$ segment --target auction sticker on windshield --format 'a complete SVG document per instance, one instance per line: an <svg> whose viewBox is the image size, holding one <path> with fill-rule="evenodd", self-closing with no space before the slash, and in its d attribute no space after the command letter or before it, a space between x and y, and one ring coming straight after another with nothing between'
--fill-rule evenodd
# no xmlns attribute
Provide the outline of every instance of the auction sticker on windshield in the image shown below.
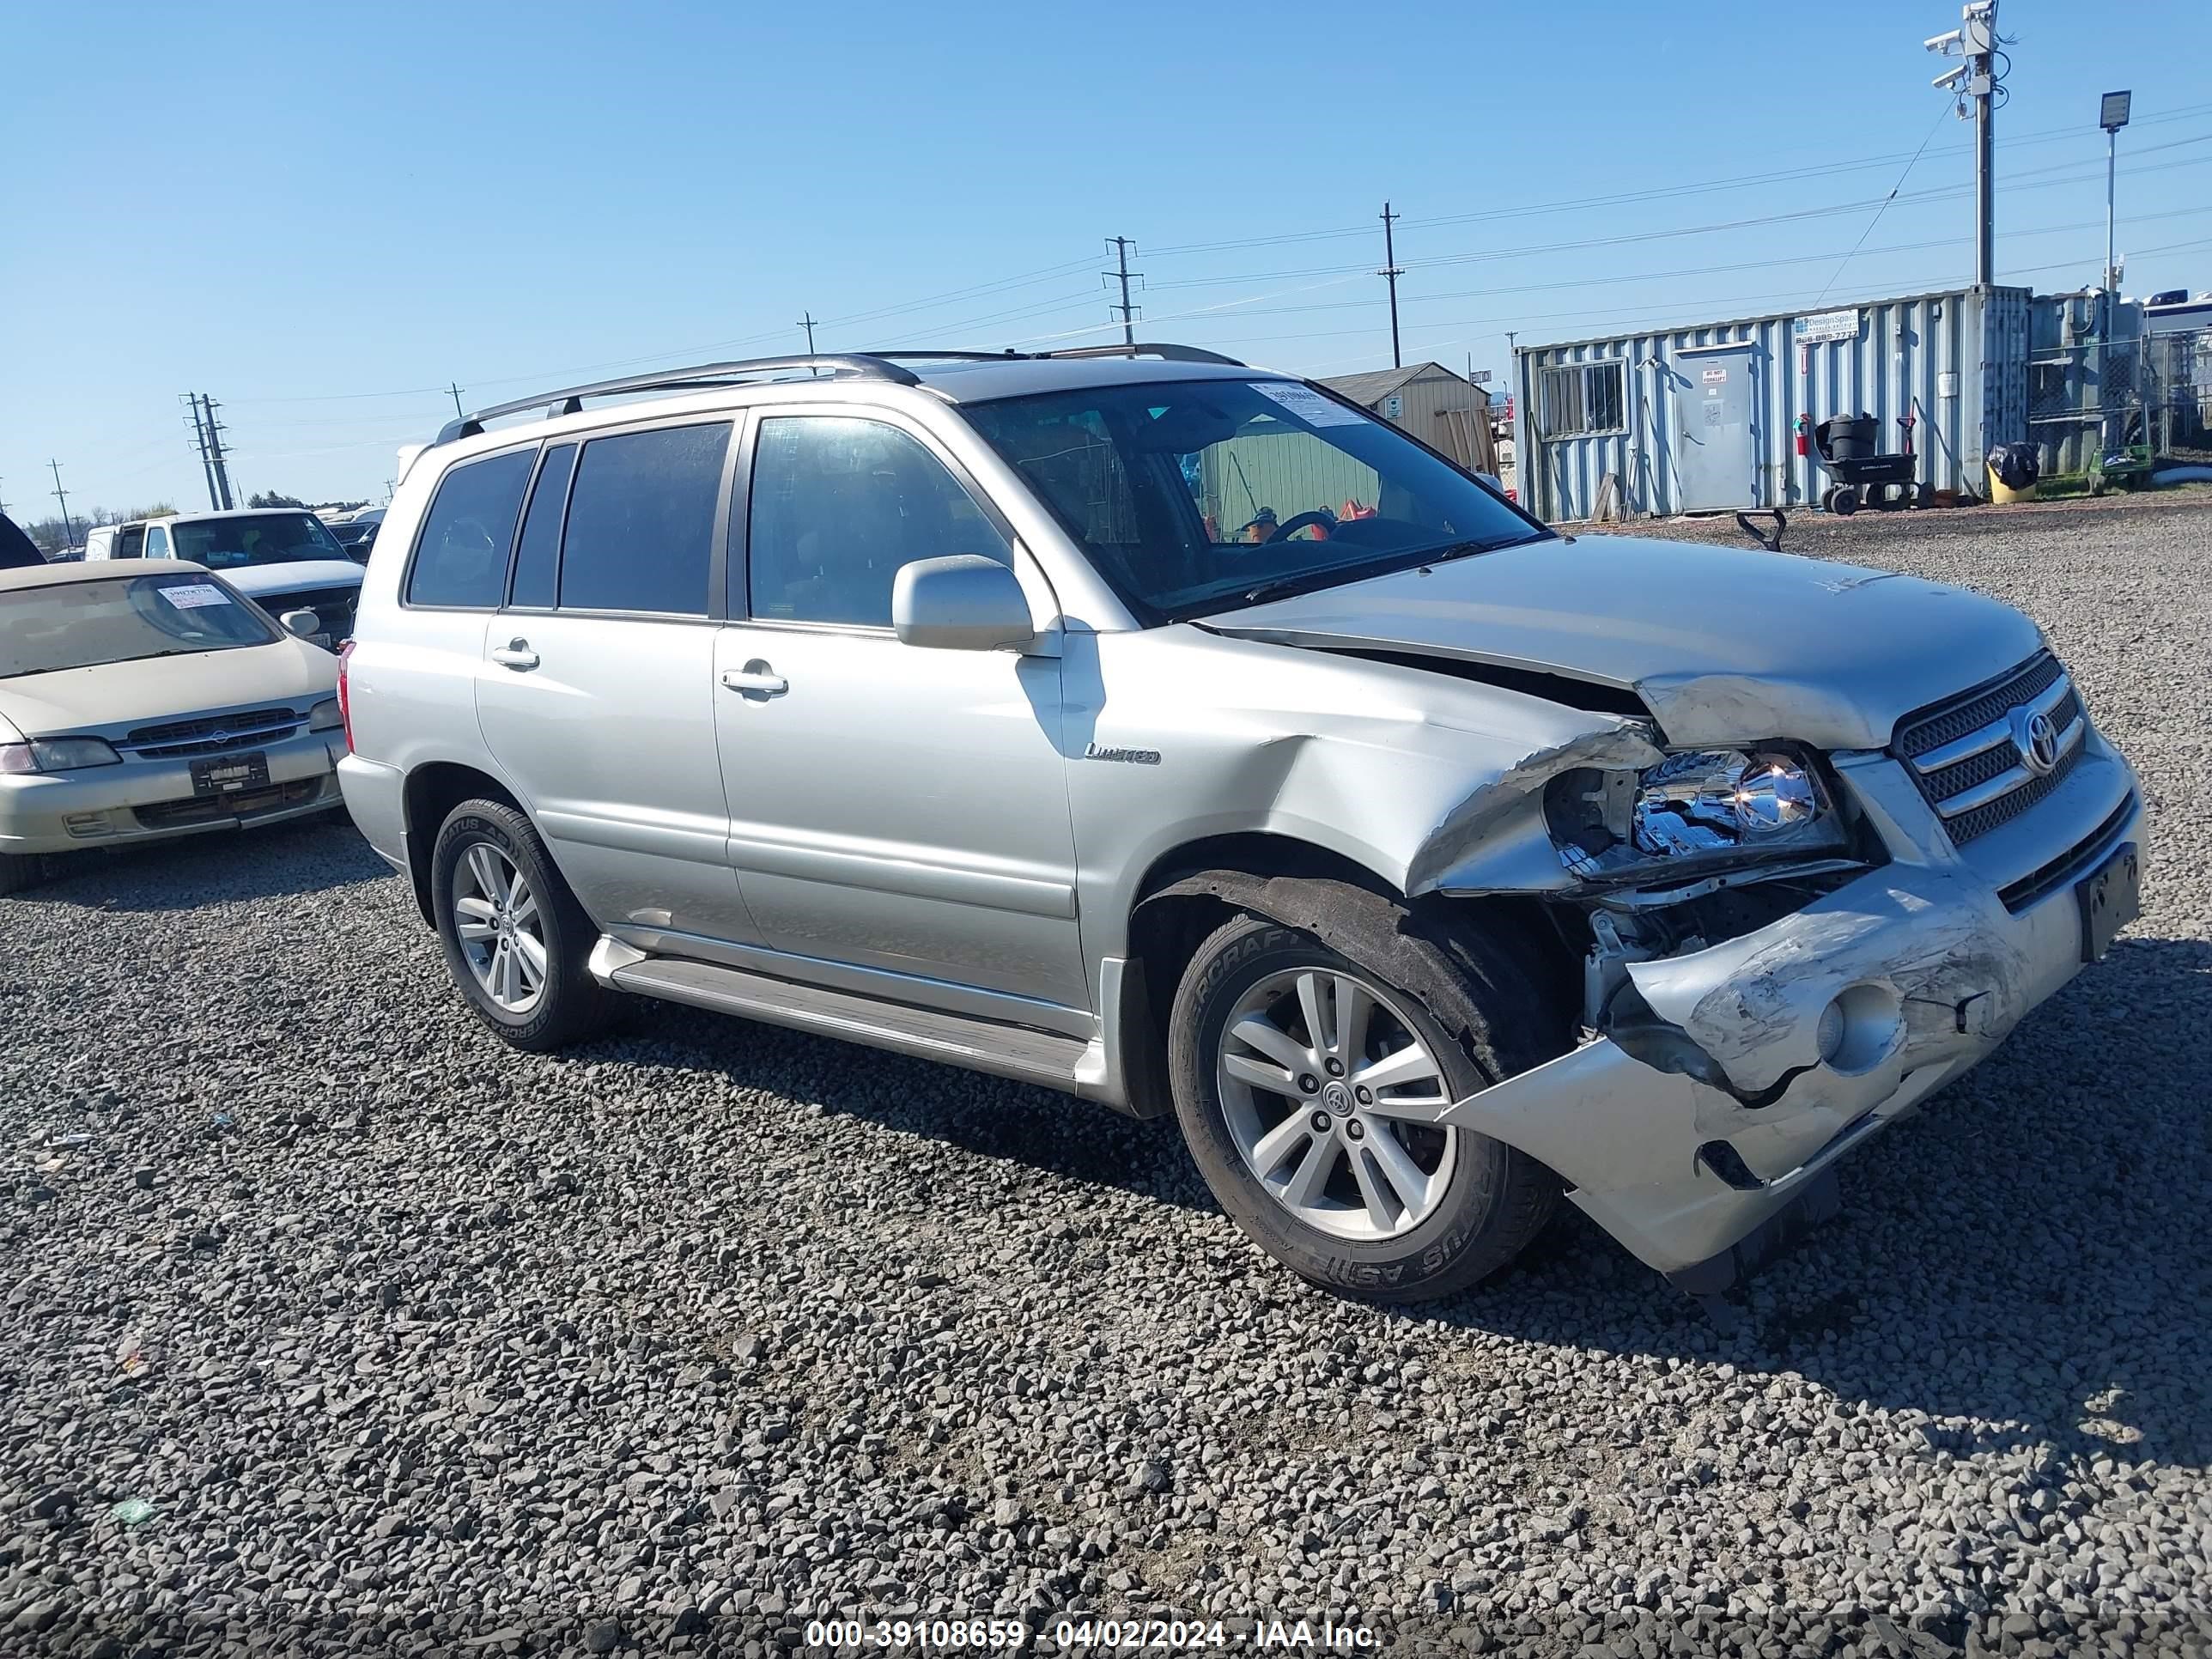
<svg viewBox="0 0 2212 1659"><path fill-rule="evenodd" d="M231 604L228 596L213 584L195 583L161 587L157 590L172 606L185 610Z"/></svg>
<svg viewBox="0 0 2212 1659"><path fill-rule="evenodd" d="M1359 424L1363 418L1359 413L1338 404L1303 385L1288 382L1249 382L1252 390L1270 399L1312 426L1320 427Z"/></svg>

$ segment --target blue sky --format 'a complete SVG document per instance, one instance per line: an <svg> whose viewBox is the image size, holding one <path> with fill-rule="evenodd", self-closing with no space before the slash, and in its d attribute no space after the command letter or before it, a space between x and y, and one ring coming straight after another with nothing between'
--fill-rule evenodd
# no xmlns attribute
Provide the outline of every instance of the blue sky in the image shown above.
<svg viewBox="0 0 2212 1659"><path fill-rule="evenodd" d="M495 4L174 7L111 3L15 9L7 27L11 87L0 106L0 497L20 520L49 514L54 457L76 507L205 501L178 393L204 388L223 403L240 489L380 499L396 445L434 431L458 380L471 406L581 379L801 346L798 319L811 309L821 348L1103 342L1113 337L1100 277L1115 234L1137 240L1145 331L1316 374L1388 365L1378 211L1395 205L1407 356L1504 369L1509 328L1527 342L1786 309L1958 284L1972 275L1970 125L1950 118L1921 40L1958 23L1957 0L1802 4L1256 5ZM2002 0L2012 101L2000 114L1998 280L2058 289L2094 283L2103 256L2102 90L2131 87L2136 125L2122 135L2119 238L2130 293L2212 283L2212 6L2156 0L2101 14L2073 0ZM1927 145L1878 224L1873 210Z"/></svg>

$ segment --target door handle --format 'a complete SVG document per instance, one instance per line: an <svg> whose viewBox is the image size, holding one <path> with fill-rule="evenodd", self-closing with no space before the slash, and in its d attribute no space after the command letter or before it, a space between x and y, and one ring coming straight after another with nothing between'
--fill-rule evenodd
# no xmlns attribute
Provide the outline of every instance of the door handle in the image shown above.
<svg viewBox="0 0 2212 1659"><path fill-rule="evenodd" d="M720 684L726 689L745 694L769 696L784 695L788 690L787 679L775 673L767 663L757 659L748 663L743 671L726 671L720 677Z"/></svg>
<svg viewBox="0 0 2212 1659"><path fill-rule="evenodd" d="M518 672L527 672L539 665L540 659L538 653L530 647L527 640L515 638L506 646L495 647L489 653L491 661Z"/></svg>

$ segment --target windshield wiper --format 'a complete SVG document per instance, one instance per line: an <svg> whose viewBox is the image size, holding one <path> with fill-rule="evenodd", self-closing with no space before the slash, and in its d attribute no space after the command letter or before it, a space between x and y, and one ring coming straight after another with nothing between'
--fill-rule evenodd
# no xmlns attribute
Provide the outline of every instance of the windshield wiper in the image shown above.
<svg viewBox="0 0 2212 1659"><path fill-rule="evenodd" d="M1547 530L1537 530L1523 534L1497 539L1473 539L1449 544L1423 551L1418 557L1418 563L1425 565L1499 550L1550 538L1553 532Z"/></svg>

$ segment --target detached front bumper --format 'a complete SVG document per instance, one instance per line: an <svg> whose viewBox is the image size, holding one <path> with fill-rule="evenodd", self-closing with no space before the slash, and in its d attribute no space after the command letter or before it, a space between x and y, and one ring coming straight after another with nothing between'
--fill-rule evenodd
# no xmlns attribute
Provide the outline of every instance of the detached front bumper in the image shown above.
<svg viewBox="0 0 2212 1659"><path fill-rule="evenodd" d="M1455 1103L1443 1121L1494 1136L1542 1160L1571 1184L1571 1199L1640 1259L1695 1294L1717 1291L1753 1268L1783 1237L1833 1206L1832 1164L1989 1054L2018 1023L2083 967L2085 929L2077 887L2127 848L2143 853L2143 811L2125 762L2100 742L2076 775L2083 798L2094 790L2104 812L2086 836L2057 845L2032 878L1995 884L1958 856L1908 784L1877 771L1893 763L1873 760L1859 782L1896 855L1894 860L1774 923L1710 948L1627 967L1641 1005L1608 1036ZM1841 1044L1823 1061L1820 1021L1832 1005L1844 1024ZM2055 812L2049 822L2072 835L2079 818Z"/></svg>
<svg viewBox="0 0 2212 1659"><path fill-rule="evenodd" d="M339 805L335 752L343 740L337 732L302 732L264 745L270 782L228 797L196 797L189 760L125 760L115 765L63 772L0 776L0 852L21 854L60 853L90 847L134 844L286 821Z"/></svg>

